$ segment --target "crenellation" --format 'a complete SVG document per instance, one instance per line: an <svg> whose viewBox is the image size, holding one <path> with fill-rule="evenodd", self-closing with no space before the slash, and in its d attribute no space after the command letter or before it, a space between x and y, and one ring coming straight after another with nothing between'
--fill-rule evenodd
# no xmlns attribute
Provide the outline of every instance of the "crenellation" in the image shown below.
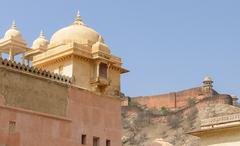
<svg viewBox="0 0 240 146"><path fill-rule="evenodd" d="M44 77L58 81L64 82L67 83L72 83L72 79L71 78L64 75L60 75L56 73L51 73L50 71L39 69L38 68L23 64L15 62L15 61L4 59L0 57L0 61L2 66L9 67L12 69L13 69L25 72L31 73L31 74L40 76Z"/></svg>

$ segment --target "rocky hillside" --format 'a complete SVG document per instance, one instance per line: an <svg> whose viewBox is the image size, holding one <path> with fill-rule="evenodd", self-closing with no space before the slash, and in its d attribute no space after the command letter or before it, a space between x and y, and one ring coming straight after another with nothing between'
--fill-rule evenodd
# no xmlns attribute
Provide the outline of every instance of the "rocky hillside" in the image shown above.
<svg viewBox="0 0 240 146"><path fill-rule="evenodd" d="M189 102L189 106L186 108L181 110L173 111L163 107L160 109L150 109L140 105L135 102L130 102L128 106L122 108L122 118L124 135L122 139L124 146L150 146L152 142L158 139L162 139L165 141L170 143L175 146L199 146L199 138L195 137L185 134L190 131L200 129L200 120L203 119L225 115L230 114L236 113L240 112L240 108L234 106L223 104L208 104L207 107L202 108L195 105L194 102Z"/></svg>

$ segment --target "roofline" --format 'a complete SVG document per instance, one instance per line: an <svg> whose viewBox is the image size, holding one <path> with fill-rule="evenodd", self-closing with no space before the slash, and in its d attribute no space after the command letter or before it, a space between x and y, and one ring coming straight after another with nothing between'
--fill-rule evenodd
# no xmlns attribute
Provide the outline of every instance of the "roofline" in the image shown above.
<svg viewBox="0 0 240 146"><path fill-rule="evenodd" d="M193 131L185 133L187 134L191 134L189 135L197 136L199 137L207 132L208 134L217 132L221 131L225 131L226 130L238 128L240 129L240 124L234 124L232 125L224 126L213 128L209 128Z"/></svg>

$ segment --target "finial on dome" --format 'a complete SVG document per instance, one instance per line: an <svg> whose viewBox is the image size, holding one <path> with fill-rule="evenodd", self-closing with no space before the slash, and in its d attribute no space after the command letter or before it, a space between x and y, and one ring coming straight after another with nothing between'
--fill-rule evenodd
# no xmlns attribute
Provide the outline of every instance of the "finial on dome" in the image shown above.
<svg viewBox="0 0 240 146"><path fill-rule="evenodd" d="M104 40L101 35L99 35L98 40L98 42L100 42L104 43Z"/></svg>
<svg viewBox="0 0 240 146"><path fill-rule="evenodd" d="M43 30L40 31L40 36L38 37L43 38L45 39L45 35Z"/></svg>
<svg viewBox="0 0 240 146"><path fill-rule="evenodd" d="M12 29L16 29L17 27L16 28L16 23L14 19L12 22L11 30Z"/></svg>
<svg viewBox="0 0 240 146"><path fill-rule="evenodd" d="M84 24L81 19L80 12L78 9L77 13L74 23L74 24L83 25L84 25Z"/></svg>

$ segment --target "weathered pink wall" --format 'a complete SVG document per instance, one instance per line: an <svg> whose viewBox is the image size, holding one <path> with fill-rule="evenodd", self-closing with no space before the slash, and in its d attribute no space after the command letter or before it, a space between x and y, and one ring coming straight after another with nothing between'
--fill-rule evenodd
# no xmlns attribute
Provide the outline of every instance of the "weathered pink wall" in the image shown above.
<svg viewBox="0 0 240 146"><path fill-rule="evenodd" d="M48 114L41 113L3 105L4 104L0 105L0 145L5 144L8 146L67 146L81 146L81 135L86 133L87 137L87 144L84 146L92 146L92 140L94 136L100 138L100 145L103 146L106 144L106 139L111 140L111 146L121 146L121 111L120 107L121 101L116 98L99 96L78 88L73 87L69 87L68 91L69 95L68 98L68 102L67 117L59 117ZM16 128L14 134L9 134L9 121L16 121Z"/></svg>
<svg viewBox="0 0 240 146"><path fill-rule="evenodd" d="M132 100L137 102L142 105L145 105L150 108L159 108L163 107L172 108L181 108L187 105L188 103L188 99L191 98L195 98L198 100L202 100L200 99L205 98L211 96L217 95L221 96L214 90L206 91L201 87L196 87L198 88L194 88L185 90L179 92L175 92L167 94L158 95L148 96L143 96L132 98ZM216 103L218 101L217 99Z"/></svg>
<svg viewBox="0 0 240 146"><path fill-rule="evenodd" d="M73 125L72 129L73 133L77 133L74 136L75 139L80 139L81 134L85 133L88 137L89 146L92 146L92 136L101 137L100 145L102 146L106 145L106 139L112 140L111 146L121 146L121 135L122 137L121 128L122 130L121 123L121 100L111 97L107 97L97 96L86 91L74 88L69 88L69 104L68 117L72 118Z"/></svg>

